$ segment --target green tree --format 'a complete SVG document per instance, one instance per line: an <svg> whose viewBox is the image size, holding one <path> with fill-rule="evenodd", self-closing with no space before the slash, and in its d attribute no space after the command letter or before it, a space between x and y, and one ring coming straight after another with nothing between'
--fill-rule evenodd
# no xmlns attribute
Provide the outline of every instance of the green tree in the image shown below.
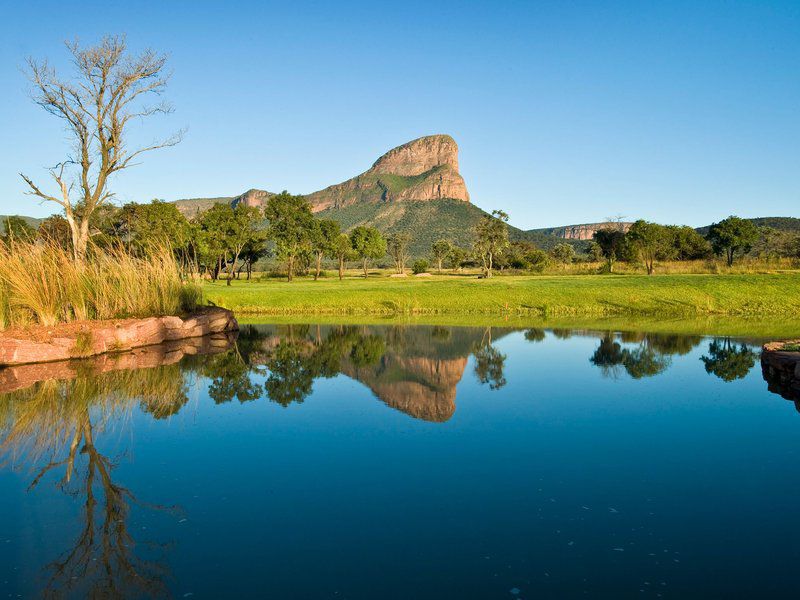
<svg viewBox="0 0 800 600"><path fill-rule="evenodd" d="M129 249L141 255L146 256L163 248L171 248L178 258L186 261L191 239L191 229L187 220L174 203L153 200L150 204L129 203L123 206L113 217L115 231Z"/></svg>
<svg viewBox="0 0 800 600"><path fill-rule="evenodd" d="M483 215L475 228L476 241L474 247L475 254L482 263L484 276L488 278L492 276L495 258L501 254L509 245L507 221L509 217L506 213L500 210L494 210L491 215Z"/></svg>
<svg viewBox="0 0 800 600"><path fill-rule="evenodd" d="M604 256L603 251L601 247L596 241L592 241L587 248L586 251L588 258L591 262L599 262L603 260Z"/></svg>
<svg viewBox="0 0 800 600"><path fill-rule="evenodd" d="M616 261L623 253L625 244L625 232L620 228L609 227L603 228L596 231L593 236L594 241L598 244L606 261L609 272L613 273L614 265Z"/></svg>
<svg viewBox="0 0 800 600"><path fill-rule="evenodd" d="M712 225L709 229L707 237L715 253L726 257L727 265L732 266L736 256L746 254L752 247L759 237L758 228L750 221L734 216L730 217Z"/></svg>
<svg viewBox="0 0 800 600"><path fill-rule="evenodd" d="M411 241L411 236L406 233L392 233L386 237L387 252L394 262L397 274L404 274L409 255L409 248Z"/></svg>
<svg viewBox="0 0 800 600"><path fill-rule="evenodd" d="M694 229L688 226L667 226L668 232L671 238L670 243L671 246L670 257L681 261L688 260L696 260L706 258L710 255L711 249L708 241Z"/></svg>
<svg viewBox="0 0 800 600"><path fill-rule="evenodd" d="M341 232L334 242L333 247L333 254L338 263L338 273L340 281L343 279L345 262L355 255L350 236Z"/></svg>
<svg viewBox="0 0 800 600"><path fill-rule="evenodd" d="M453 245L451 241L447 239L439 239L432 243L431 250L432 256L437 265L438 272L441 273L442 269L442 264L451 252Z"/></svg>
<svg viewBox="0 0 800 600"><path fill-rule="evenodd" d="M364 278L368 277L368 268L370 259L377 259L383 257L386 253L386 241L378 230L373 227L359 226L352 231L350 237L352 248L357 257L363 261Z"/></svg>
<svg viewBox="0 0 800 600"><path fill-rule="evenodd" d="M292 282L296 263L299 257L310 250L315 228L313 215L309 202L302 196L295 196L284 191L269 199L265 208L265 217L269 220L268 230L268 238L275 243L277 256L286 262L287 270L287 280Z"/></svg>
<svg viewBox="0 0 800 600"><path fill-rule="evenodd" d="M312 247L315 257L315 268L314 281L318 280L321 272L321 264L324 257L335 258L337 253L336 244L341 233L339 223L331 219L323 219L319 220L315 220L315 225L312 237Z"/></svg>
<svg viewBox="0 0 800 600"><path fill-rule="evenodd" d="M71 250L71 231L68 223L64 217L60 215L52 215L41 222L37 231L37 238L42 241L67 250Z"/></svg>
<svg viewBox="0 0 800 600"><path fill-rule="evenodd" d="M670 245L670 237L665 226L642 220L637 220L630 228L626 235L631 246L638 254L644 264L647 271L648 275L652 275L654 271L654 264L656 260L664 257Z"/></svg>
<svg viewBox="0 0 800 600"><path fill-rule="evenodd" d="M233 260L228 274L227 285L231 286L231 281L236 270L238 261L242 253L248 245L254 245L264 238L259 233L258 225L261 219L261 214L258 208L239 203L233 210L233 217L227 237L227 243Z"/></svg>
<svg viewBox="0 0 800 600"><path fill-rule="evenodd" d="M461 267L467 256L467 251L459 246L453 244L447 256L447 265L454 271L458 271Z"/></svg>
<svg viewBox="0 0 800 600"><path fill-rule="evenodd" d="M3 229L3 233L0 237L0 241L10 246L15 242L28 242L36 239L36 230L27 223L22 217L16 216L8 216L3 218L2 223Z"/></svg>
<svg viewBox="0 0 800 600"><path fill-rule="evenodd" d="M575 249L571 244L565 243L558 243L551 250L551 257L564 266L573 262L575 258Z"/></svg>

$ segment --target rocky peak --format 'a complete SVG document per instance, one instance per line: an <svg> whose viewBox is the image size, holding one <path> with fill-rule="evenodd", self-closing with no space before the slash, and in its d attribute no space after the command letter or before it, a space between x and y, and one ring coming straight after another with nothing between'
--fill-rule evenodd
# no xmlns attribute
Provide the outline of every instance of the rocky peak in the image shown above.
<svg viewBox="0 0 800 600"><path fill-rule="evenodd" d="M238 204L242 203L246 206L251 207L262 207L266 205L267 200L275 194L264 190L255 189L251 189L240 195L234 198L231 202L231 205L234 209Z"/></svg>
<svg viewBox="0 0 800 600"><path fill-rule="evenodd" d="M415 176L423 174L436 167L447 165L458 174L458 147L454 139L448 135L432 135L416 139L391 150L379 158L368 172L373 173L386 173L405 176Z"/></svg>

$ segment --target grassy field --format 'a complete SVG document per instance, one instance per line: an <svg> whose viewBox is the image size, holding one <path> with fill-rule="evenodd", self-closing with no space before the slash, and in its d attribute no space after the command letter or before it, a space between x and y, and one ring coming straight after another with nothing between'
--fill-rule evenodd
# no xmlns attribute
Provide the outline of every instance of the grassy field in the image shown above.
<svg viewBox="0 0 800 600"><path fill-rule="evenodd" d="M255 282L236 281L229 288L222 282L204 284L205 297L216 305L233 309L237 314L290 315L447 317L469 323L477 317L551 319L570 317L599 318L617 317L680 318L730 317L779 320L787 324L796 321L800 311L800 273L781 274L683 275L646 276L642 275L587 276L502 276L488 280L449 276L422 278L391 279L384 277L339 280L330 278L317 281L299 279L292 283L270 280Z"/></svg>

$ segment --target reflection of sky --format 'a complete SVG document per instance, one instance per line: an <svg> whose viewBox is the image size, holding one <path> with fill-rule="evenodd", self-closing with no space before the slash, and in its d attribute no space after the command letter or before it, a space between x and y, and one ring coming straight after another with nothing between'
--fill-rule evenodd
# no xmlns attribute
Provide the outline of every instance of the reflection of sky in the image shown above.
<svg viewBox="0 0 800 600"><path fill-rule="evenodd" d="M315 382L312 396L286 408L264 400L214 405L198 380L183 411L166 422L138 412L123 435L114 434L110 447L129 446L114 475L144 501L180 505L185 519L134 508L130 527L137 537L176 542L168 554L175 595L200 592L213 597L260 590L281 597L326 597L338 591L351 597L388 597L503 597L515 586L522 596L579 594L583 591L628 596L657 585L675 595L742 594L797 590L792 574L800 553L794 542L800 523L793 506L800 490L796 444L800 421L791 404L768 392L757 365L744 380L726 383L706 373L699 358L707 349L708 339L684 356L674 355L670 369L651 379L607 378L588 361L600 339L585 337L528 342L519 331L496 340L496 347L505 354L506 386L494 392L476 382L471 358L458 388L455 415L444 424L418 420L378 402L364 385L343 376ZM32 570L58 553L72 531L70 501L48 482L32 494L19 494L27 479L3 470L0 480L0 507L14 506L0 521L12 542L0 546L3 579L14 565Z"/></svg>

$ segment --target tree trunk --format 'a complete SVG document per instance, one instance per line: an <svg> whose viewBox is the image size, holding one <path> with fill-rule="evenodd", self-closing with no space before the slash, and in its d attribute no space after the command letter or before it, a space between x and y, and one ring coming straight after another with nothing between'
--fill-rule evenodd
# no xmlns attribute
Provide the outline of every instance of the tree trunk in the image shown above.
<svg viewBox="0 0 800 600"><path fill-rule="evenodd" d="M726 250L727 256L727 264L730 268L733 264L734 258L734 252L733 248L729 248Z"/></svg>
<svg viewBox="0 0 800 600"><path fill-rule="evenodd" d="M437 258L438 272L440 275L442 271L442 262L443 262L441 258L439 258L438 260Z"/></svg>
<svg viewBox="0 0 800 600"><path fill-rule="evenodd" d="M488 255L488 266L486 275L487 279L492 277L493 263L493 253L489 252Z"/></svg>
<svg viewBox="0 0 800 600"><path fill-rule="evenodd" d="M287 262L287 281L291 282L293 279L293 274L294 258L293 256L289 256Z"/></svg>
<svg viewBox="0 0 800 600"><path fill-rule="evenodd" d="M318 280L320 275L321 269L322 253L318 252L317 254L316 261L316 269L314 279L316 281Z"/></svg>
<svg viewBox="0 0 800 600"><path fill-rule="evenodd" d="M339 269L338 267L339 277L340 281L343 280L344 266L344 256L340 254L339 259Z"/></svg>
<svg viewBox="0 0 800 600"><path fill-rule="evenodd" d="M368 260L367 258L363 258L363 263L364 277L367 278L368 276Z"/></svg>

